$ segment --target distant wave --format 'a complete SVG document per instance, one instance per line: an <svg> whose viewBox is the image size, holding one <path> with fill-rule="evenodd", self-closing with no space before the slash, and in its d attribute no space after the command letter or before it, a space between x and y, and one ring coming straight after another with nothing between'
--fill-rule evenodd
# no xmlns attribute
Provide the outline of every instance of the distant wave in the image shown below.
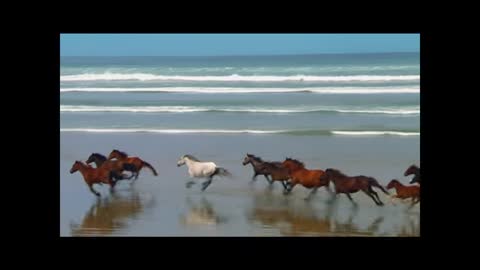
<svg viewBox="0 0 480 270"><path fill-rule="evenodd" d="M351 81L365 81L369 82L374 81L401 81L420 80L420 75L362 75L340 76L320 76L304 75L282 76L247 76L235 74L222 76L191 76L169 75L159 75L147 73L102 73L98 74L94 73L85 73L87 74L64 75L59 78L62 82L71 81L117 81L121 80L158 81L212 81L233 82L237 81L258 82L270 82L293 81L307 81L311 82L328 81L336 81L340 82Z"/></svg>
<svg viewBox="0 0 480 270"><path fill-rule="evenodd" d="M409 136L418 136L421 134L418 132L408 132L388 131L332 131L333 134L338 135L360 136L375 135L390 135Z"/></svg>
<svg viewBox="0 0 480 270"><path fill-rule="evenodd" d="M159 133L172 134L193 133L191 134L200 133L208 133L231 134L240 134L244 133L255 134L277 134L300 135L332 135L355 136L375 136L384 135L407 136L419 136L420 132L387 131L339 131L317 130L254 130L244 129L240 130L220 129L151 129L147 128L141 129L142 128L112 129L84 128L64 128L59 130L62 132L81 132L104 133Z"/></svg>
<svg viewBox="0 0 480 270"><path fill-rule="evenodd" d="M199 87L147 87L143 88L61 88L59 92L151 92L178 93L208 93L212 94L225 93L299 93L304 92L308 93L329 94L390 94L413 93L419 93L420 89L417 87L406 87L402 88L386 87L357 87L353 88L345 87L333 87L329 88L325 87L309 88L237 88L215 87L209 87L205 88Z"/></svg>
<svg viewBox="0 0 480 270"><path fill-rule="evenodd" d="M130 107L114 106L94 106L72 105L60 105L60 112L120 112L143 113L176 113L199 112L225 112L248 113L312 113L316 112L347 113L372 114L399 114L404 115L415 114L419 114L420 110L415 108L397 109L372 109L368 110L346 109L330 107L320 107L293 109L254 108L237 107L223 108L202 107L190 106L134 106Z"/></svg>

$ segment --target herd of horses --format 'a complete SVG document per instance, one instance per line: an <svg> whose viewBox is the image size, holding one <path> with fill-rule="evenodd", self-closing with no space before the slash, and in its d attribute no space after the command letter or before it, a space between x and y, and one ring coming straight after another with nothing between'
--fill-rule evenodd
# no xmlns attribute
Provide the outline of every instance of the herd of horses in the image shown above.
<svg viewBox="0 0 480 270"><path fill-rule="evenodd" d="M338 194L345 194L352 203L356 204L350 194L361 191L373 200L376 205L380 206L384 205L374 188L377 188L390 197L392 202L396 199L404 200L411 199L411 208L420 201L420 168L413 164L404 172L404 176L414 175L408 186L395 179L391 180L386 187L381 186L375 178L363 175L349 176L334 168L320 169L307 169L303 163L295 159L287 158L282 162L269 162L251 154L247 154L242 162L244 166L251 164L253 169L252 181L256 181L257 176L263 175L271 186L277 180L283 185L285 195L290 194L295 186L299 184L311 191L305 200L309 200L322 186L331 194L334 200ZM101 194L93 189L93 184L108 184L112 190L119 180L138 179L140 171L145 167L150 169L154 175L158 175L152 165L138 157L130 157L127 153L114 149L107 157L97 153L92 153L85 162L75 161L69 173L80 172L90 189L97 197ZM232 176L229 171L218 166L213 162L201 161L191 155L183 155L177 162L177 166L187 165L190 178L207 178L202 184L202 192L210 185L214 176ZM190 188L196 182L191 180L186 183L186 187ZM389 193L390 188L396 190L395 196ZM330 183L334 183L334 193L330 188ZM96 168L92 167L90 163L95 163ZM131 172L130 176L124 172Z"/></svg>

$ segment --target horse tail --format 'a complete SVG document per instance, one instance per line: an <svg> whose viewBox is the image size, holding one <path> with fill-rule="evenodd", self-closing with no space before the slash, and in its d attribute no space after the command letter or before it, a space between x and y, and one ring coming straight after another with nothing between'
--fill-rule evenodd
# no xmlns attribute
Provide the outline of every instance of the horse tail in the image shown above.
<svg viewBox="0 0 480 270"><path fill-rule="evenodd" d="M370 181L369 181L371 185L376 187L382 190L385 194L390 195L390 194L384 187L380 185L376 179L372 178L370 178Z"/></svg>
<svg viewBox="0 0 480 270"><path fill-rule="evenodd" d="M221 167L216 167L215 171L214 172L211 176L217 175L222 176L224 176L231 177L232 175L229 171Z"/></svg>
<svg viewBox="0 0 480 270"><path fill-rule="evenodd" d="M153 166L148 163L149 162L142 161L143 165L147 167L152 171L155 176L159 176L158 175L156 171L153 167Z"/></svg>

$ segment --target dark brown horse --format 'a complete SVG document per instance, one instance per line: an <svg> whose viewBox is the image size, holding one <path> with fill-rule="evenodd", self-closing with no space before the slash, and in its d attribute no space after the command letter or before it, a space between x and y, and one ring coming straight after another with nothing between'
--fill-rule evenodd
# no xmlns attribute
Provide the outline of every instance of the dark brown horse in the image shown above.
<svg viewBox="0 0 480 270"><path fill-rule="evenodd" d="M394 179L389 182L389 184L385 187L388 189L392 189L393 187L396 191L396 195L392 195L391 198L391 203L396 198L403 200L410 198L412 199L412 202L411 207L412 207L419 202L420 202L420 186L414 185L410 186L406 186L401 183L398 180Z"/></svg>
<svg viewBox="0 0 480 270"><path fill-rule="evenodd" d="M404 172L404 176L408 176L413 174L414 176L414 177L409 183L411 184L416 183L420 184L421 180L420 175L420 168L415 165L412 165Z"/></svg>
<svg viewBox="0 0 480 270"><path fill-rule="evenodd" d="M144 166L149 168L153 173L156 177L158 175L155 169L149 163L144 161L138 157L130 157L124 152L115 149L114 148L108 157L108 161L115 158L123 162L128 163L133 165L134 166L130 168L135 175L135 179L137 179L140 171Z"/></svg>
<svg viewBox="0 0 480 270"><path fill-rule="evenodd" d="M115 177L115 180L131 179L134 175L133 172L135 168L133 164L126 163L122 161L118 160L109 160L104 156L98 153L92 153L87 160L86 163L89 164L93 162L95 163L97 168L106 169L104 170L112 171L112 170L116 172L116 175L120 175L122 177L118 178ZM132 173L130 177L128 177L128 175L122 173L124 170L129 171L131 171Z"/></svg>
<svg viewBox="0 0 480 270"><path fill-rule="evenodd" d="M70 171L71 175L77 171L80 171L85 181L89 187L91 192L98 196L101 194L94 190L92 186L96 183L99 184L103 184L103 183L111 185L112 190L117 182L112 180L115 175L115 171L109 171L91 167L90 165L85 164L80 161L75 161Z"/></svg>
<svg viewBox="0 0 480 270"><path fill-rule="evenodd" d="M325 173L322 177L331 181L335 184L335 189L336 195L340 193L346 194L350 201L356 204L353 200L350 194L355 193L361 190L371 198L378 205L385 205L381 201L377 193L373 189L372 187L376 187L382 190L385 194L390 195L386 189L379 184L377 180L372 177L362 176L364 175L354 176L348 176L336 169L328 168Z"/></svg>
<svg viewBox="0 0 480 270"><path fill-rule="evenodd" d="M287 194L291 192L295 185L300 184L305 187L312 190L306 199L306 200L310 200L311 196L315 194L318 188L325 186L326 189L331 193L329 186L329 182L330 182L328 178L322 178L325 172L322 170L312 170L306 169L303 163L295 159L287 158L282 164L282 166L288 169L291 180L288 183L288 188L283 194Z"/></svg>
<svg viewBox="0 0 480 270"><path fill-rule="evenodd" d="M257 176L259 175L263 175L269 183L269 184L273 184L273 181L268 178L268 177L273 169L275 169L271 167L281 168L281 162L267 162L262 160L261 158L254 155L250 154L247 153L242 163L245 167L247 164L251 164L254 171L254 175L252 177L252 181L255 181Z"/></svg>

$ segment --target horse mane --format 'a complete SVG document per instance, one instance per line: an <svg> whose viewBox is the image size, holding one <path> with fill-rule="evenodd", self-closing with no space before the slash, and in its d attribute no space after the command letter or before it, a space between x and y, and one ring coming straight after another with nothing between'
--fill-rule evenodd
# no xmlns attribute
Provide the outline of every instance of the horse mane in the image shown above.
<svg viewBox="0 0 480 270"><path fill-rule="evenodd" d="M338 169L328 168L327 170L331 171L334 175L342 177L349 177L343 173L339 170Z"/></svg>
<svg viewBox="0 0 480 270"><path fill-rule="evenodd" d="M303 167L301 168L305 168L305 167L304 163L296 159L288 158L287 156L286 160L289 161L291 161L295 163L297 165Z"/></svg>
<svg viewBox="0 0 480 270"><path fill-rule="evenodd" d="M118 152L121 156L126 157L128 157L128 154L125 152L120 151L120 150L115 149L112 151L114 151Z"/></svg>
<svg viewBox="0 0 480 270"><path fill-rule="evenodd" d="M99 153L92 153L92 157L93 156L100 159L104 161L108 158L107 157Z"/></svg>
<svg viewBox="0 0 480 270"><path fill-rule="evenodd" d="M413 168L417 170L421 169L420 168L414 164L413 164L408 167L410 168L408 169Z"/></svg>
<svg viewBox="0 0 480 270"><path fill-rule="evenodd" d="M261 160L263 159L252 154L247 154L247 156L248 156L255 160L259 162L264 162L264 160Z"/></svg>
<svg viewBox="0 0 480 270"><path fill-rule="evenodd" d="M194 161L201 162L200 160L193 156L189 154L187 154L183 156L185 157L183 158L187 158Z"/></svg>

